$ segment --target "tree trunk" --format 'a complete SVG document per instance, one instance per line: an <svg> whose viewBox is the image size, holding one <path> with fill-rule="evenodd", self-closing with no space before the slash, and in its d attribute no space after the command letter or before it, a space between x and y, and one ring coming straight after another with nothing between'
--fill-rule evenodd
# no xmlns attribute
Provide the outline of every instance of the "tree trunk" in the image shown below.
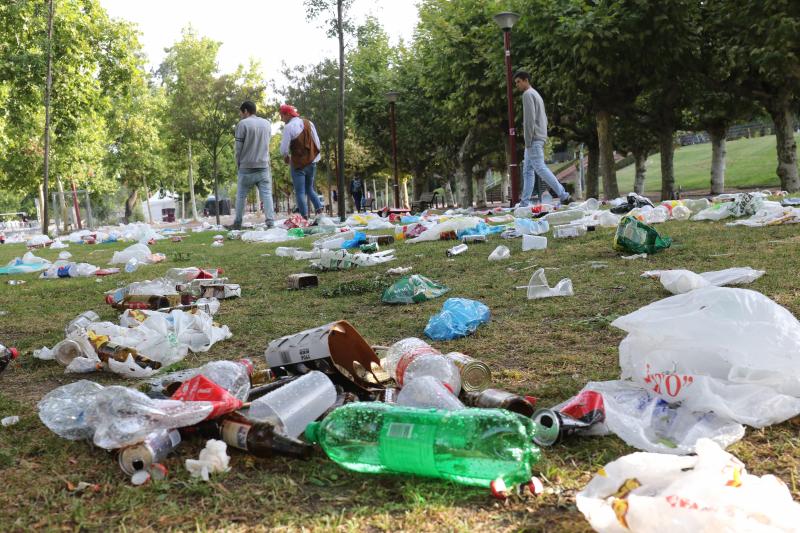
<svg viewBox="0 0 800 533"><path fill-rule="evenodd" d="M424 175L424 170L421 166L414 169L413 178L413 193L414 201L419 201L420 196L425 192L429 192L428 181Z"/></svg>
<svg viewBox="0 0 800 533"><path fill-rule="evenodd" d="M607 199L616 198L619 196L616 174L613 145L613 136L611 130L611 116L609 112L605 111L600 111L596 114L598 138L599 144L600 164L603 180L604 197Z"/></svg>
<svg viewBox="0 0 800 533"><path fill-rule="evenodd" d="M675 198L675 189L674 166L673 162L674 156L674 140L673 135L674 131L672 127L665 127L659 134L661 170L662 177L661 200L670 200Z"/></svg>
<svg viewBox="0 0 800 533"><path fill-rule="evenodd" d="M212 154L213 170L213 181L215 201L216 223L219 227L220 223L220 201L218 189L218 155L216 151Z"/></svg>
<svg viewBox="0 0 800 533"><path fill-rule="evenodd" d="M800 191L800 179L798 175L797 156L797 147L794 137L794 121L789 96L781 95L773 100L768 107L771 116L775 125L778 164L776 172L780 180L782 190L793 192Z"/></svg>
<svg viewBox="0 0 800 533"><path fill-rule="evenodd" d="M189 172L188 177L191 208L193 220L197 221L199 219L197 211L197 206L195 198L194 182L193 177L193 163L192 148L191 141L189 141L188 146L188 150Z"/></svg>
<svg viewBox="0 0 800 533"><path fill-rule="evenodd" d="M339 201L338 205L339 209L340 221L344 222L346 218L344 166L345 158L345 146L344 148L345 135L344 118L345 106L344 51L343 5L343 0L337 0L337 30L339 45L339 70L337 107L338 117L337 146L338 144L338 177Z"/></svg>
<svg viewBox="0 0 800 533"><path fill-rule="evenodd" d="M644 185L646 177L647 150L635 150L633 154L635 162L635 173L634 192L641 195L644 195Z"/></svg>
<svg viewBox="0 0 800 533"><path fill-rule="evenodd" d="M134 187L133 186L125 202L125 207L124 220L125 224L131 223L133 215L138 198L138 188Z"/></svg>
<svg viewBox="0 0 800 533"><path fill-rule="evenodd" d="M724 190L726 159L726 128L722 127L713 127L708 130L711 139L712 151L710 194L722 194Z"/></svg>
<svg viewBox="0 0 800 533"><path fill-rule="evenodd" d="M592 198L599 199L599 170L600 152L598 140L594 138L587 144L588 148L586 179L586 198Z"/></svg>
<svg viewBox="0 0 800 533"><path fill-rule="evenodd" d="M486 172L481 172L483 169L477 167L473 167L473 171L475 179L476 189L475 195L476 199L476 207L483 208L487 207L486 182Z"/></svg>
<svg viewBox="0 0 800 533"><path fill-rule="evenodd" d="M458 153L458 165L456 173L456 196L458 204L463 208L471 207L473 202L472 179L472 170L473 164L468 155L471 150L474 138L473 130L470 130L464 139Z"/></svg>

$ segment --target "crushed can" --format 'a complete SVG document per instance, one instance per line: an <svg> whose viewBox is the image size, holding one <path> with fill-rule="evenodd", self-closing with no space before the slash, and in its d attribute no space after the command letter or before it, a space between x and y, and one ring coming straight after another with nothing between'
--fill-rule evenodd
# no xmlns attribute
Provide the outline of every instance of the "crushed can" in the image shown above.
<svg viewBox="0 0 800 533"><path fill-rule="evenodd" d="M181 433L176 429L167 430L163 429L149 434L144 441L135 445L126 447L119 451L118 460L120 467L126 474L131 475L138 471L147 471L153 464L162 462L181 442Z"/></svg>
<svg viewBox="0 0 800 533"><path fill-rule="evenodd" d="M451 248L446 251L446 255L449 257L455 256L463 253L467 251L468 247L466 244L460 244Z"/></svg>
<svg viewBox="0 0 800 533"><path fill-rule="evenodd" d="M461 239L461 243L483 243L488 242L487 235L464 235Z"/></svg>
<svg viewBox="0 0 800 533"><path fill-rule="evenodd" d="M536 426L536 431L533 439L536 444L543 447L552 446L567 436L581 432L589 429L593 424L579 420L555 410L549 409L539 409L534 414L532 418Z"/></svg>

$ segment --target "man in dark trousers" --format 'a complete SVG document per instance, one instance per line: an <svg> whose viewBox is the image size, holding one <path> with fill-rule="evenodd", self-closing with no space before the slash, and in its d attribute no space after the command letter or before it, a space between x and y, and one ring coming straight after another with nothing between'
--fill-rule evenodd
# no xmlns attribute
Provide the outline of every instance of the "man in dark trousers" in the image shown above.
<svg viewBox="0 0 800 533"><path fill-rule="evenodd" d="M320 142L315 126L310 120L300 117L296 109L292 105L285 104L280 106L279 111L282 119L285 124L281 141L280 150L285 162L289 164L299 212L304 218L308 218L307 196L310 200L315 209L315 214L323 213L323 207L315 188L315 178L316 164L320 159Z"/></svg>
<svg viewBox="0 0 800 533"><path fill-rule="evenodd" d="M269 153L269 147L271 135L271 122L256 115L256 104L250 101L245 101L240 107L240 115L242 119L237 125L235 131L235 150L238 175L236 211L234 223L229 229L241 229L242 220L247 196L252 186L257 186L263 207L267 227L272 227L274 223L274 210L272 192L272 183Z"/></svg>
<svg viewBox="0 0 800 533"><path fill-rule="evenodd" d="M363 181L359 176L354 176L350 184L350 191L353 198L355 212L360 212L363 207Z"/></svg>

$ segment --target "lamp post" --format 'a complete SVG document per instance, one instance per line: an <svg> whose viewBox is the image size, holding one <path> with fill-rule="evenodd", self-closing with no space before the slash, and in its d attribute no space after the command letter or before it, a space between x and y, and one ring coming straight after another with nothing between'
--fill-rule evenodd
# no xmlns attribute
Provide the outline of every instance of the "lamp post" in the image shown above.
<svg viewBox="0 0 800 533"><path fill-rule="evenodd" d="M512 67L510 47L510 33L512 26L521 18L518 14L511 12L502 12L493 17L495 21L502 30L504 35L504 43L507 87L507 101L509 149L509 173L511 178L512 188L512 193L511 206L515 205L519 201L520 191L520 183L519 168L517 162L515 119L513 103L512 78Z"/></svg>
<svg viewBox="0 0 800 533"><path fill-rule="evenodd" d="M393 164L394 188L394 204L395 208L399 208L400 195L398 171L397 152L396 127L395 110L395 106L399 93L396 91L388 91L385 95L390 107L390 121L392 146Z"/></svg>

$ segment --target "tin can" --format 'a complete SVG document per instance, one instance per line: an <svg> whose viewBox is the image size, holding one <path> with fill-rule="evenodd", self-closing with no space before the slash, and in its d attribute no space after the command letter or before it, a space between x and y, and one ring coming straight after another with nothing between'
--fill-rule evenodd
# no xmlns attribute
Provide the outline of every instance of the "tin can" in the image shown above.
<svg viewBox="0 0 800 533"><path fill-rule="evenodd" d="M8 285L21 285L26 283L26 281L24 280L10 280L6 283L8 283Z"/></svg>
<svg viewBox="0 0 800 533"><path fill-rule="evenodd" d="M131 475L140 470L149 470L154 463L159 463L165 459L169 453L175 450L181 441L180 432L175 429L169 430L163 429L152 433L146 437L144 441L138 444L124 448L119 452L118 461L121 468L126 474Z"/></svg>
<svg viewBox="0 0 800 533"><path fill-rule="evenodd" d="M461 239L462 243L470 243L483 242L487 242L487 235L464 235Z"/></svg>
<svg viewBox="0 0 800 533"><path fill-rule="evenodd" d="M466 244L460 244L456 246L447 250L446 253L447 256L450 257L457 255L458 255L467 251L468 247Z"/></svg>
<svg viewBox="0 0 800 533"><path fill-rule="evenodd" d="M482 391L488 388L491 383L491 372L488 366L483 362L462 353L456 352L449 352L443 356L453 362L460 371L462 388L465 392Z"/></svg>
<svg viewBox="0 0 800 533"><path fill-rule="evenodd" d="M467 405L472 407L487 408L502 408L522 415L526 417L531 417L534 413L534 406L522 396L498 389L487 389L480 392L467 392L463 393L461 399Z"/></svg>

